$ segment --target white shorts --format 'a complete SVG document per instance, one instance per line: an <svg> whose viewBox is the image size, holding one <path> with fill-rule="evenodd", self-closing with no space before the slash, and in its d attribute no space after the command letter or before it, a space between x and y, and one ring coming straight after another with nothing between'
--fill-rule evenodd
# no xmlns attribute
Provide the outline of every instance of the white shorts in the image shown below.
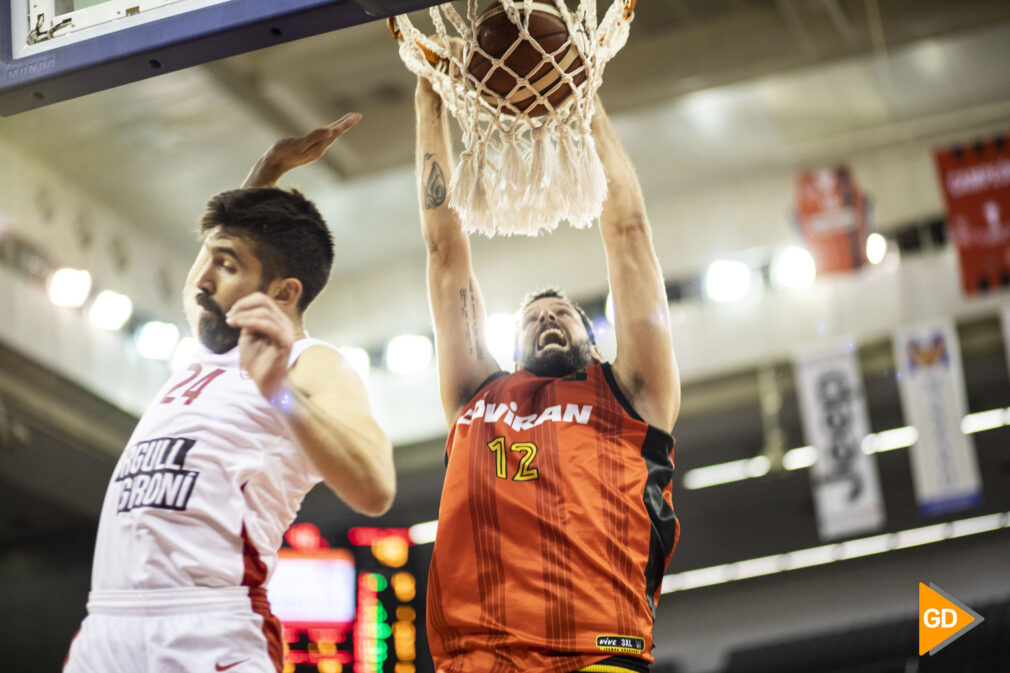
<svg viewBox="0 0 1010 673"><path fill-rule="evenodd" d="M63 671L69 673L178 673L226 671L233 673L280 673L283 668L283 648L280 623L271 613L262 588L230 587L226 588L192 588L149 591L94 592L89 595L88 613L72 643Z"/></svg>

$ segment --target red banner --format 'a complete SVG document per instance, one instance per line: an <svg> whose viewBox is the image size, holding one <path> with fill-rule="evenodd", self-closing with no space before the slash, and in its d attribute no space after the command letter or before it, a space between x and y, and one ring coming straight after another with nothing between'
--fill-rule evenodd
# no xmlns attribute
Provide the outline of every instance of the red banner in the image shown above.
<svg viewBox="0 0 1010 673"><path fill-rule="evenodd" d="M866 264L865 244L867 235L866 197L856 184L847 165L835 168L816 171L806 171L800 174L797 219L808 249L815 261L818 274L849 271Z"/></svg>
<svg viewBox="0 0 1010 673"><path fill-rule="evenodd" d="M990 142L979 142L970 148L957 148L938 150L935 155L947 207L949 237L959 250L963 290L969 294L987 291L995 287L1010 286L1010 154L1005 141L1002 137Z"/></svg>

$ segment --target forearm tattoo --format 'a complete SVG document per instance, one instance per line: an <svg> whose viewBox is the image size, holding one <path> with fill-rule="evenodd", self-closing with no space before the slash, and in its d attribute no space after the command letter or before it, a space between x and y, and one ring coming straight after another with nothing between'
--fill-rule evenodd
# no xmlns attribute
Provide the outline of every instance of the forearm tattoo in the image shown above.
<svg viewBox="0 0 1010 673"><path fill-rule="evenodd" d="M470 355L474 355L474 341L471 332L471 327L468 315L468 300L466 288L460 288L459 293L461 305L461 320L464 328L467 350Z"/></svg>
<svg viewBox="0 0 1010 673"><path fill-rule="evenodd" d="M445 200L447 191L443 172L437 161L431 161L431 167L425 180L424 193L425 209L430 210L441 206ZM427 159L431 156L430 154L425 157L427 164Z"/></svg>
<svg viewBox="0 0 1010 673"><path fill-rule="evenodd" d="M469 284L470 306L470 317L472 322L473 340L473 352L478 360L483 359L483 353L480 346L481 342L481 338L479 333L478 314L476 303L476 295L472 279Z"/></svg>

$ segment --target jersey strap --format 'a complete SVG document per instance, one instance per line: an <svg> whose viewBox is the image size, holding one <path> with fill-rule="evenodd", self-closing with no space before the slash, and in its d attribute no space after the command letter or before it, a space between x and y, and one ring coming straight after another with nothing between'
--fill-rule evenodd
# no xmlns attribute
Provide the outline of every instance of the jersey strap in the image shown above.
<svg viewBox="0 0 1010 673"><path fill-rule="evenodd" d="M320 339L306 337L295 341L292 346L288 366L289 368L293 366L304 352L310 348L316 346L323 346L335 351L339 350L333 345Z"/></svg>

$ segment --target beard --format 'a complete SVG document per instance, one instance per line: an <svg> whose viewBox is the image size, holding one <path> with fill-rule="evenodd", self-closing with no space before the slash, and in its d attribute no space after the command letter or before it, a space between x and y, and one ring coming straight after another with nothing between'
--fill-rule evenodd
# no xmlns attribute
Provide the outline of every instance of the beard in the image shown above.
<svg viewBox="0 0 1010 673"><path fill-rule="evenodd" d="M240 329L229 326L226 321L224 312L218 304L206 294L201 293L196 296L196 303L207 311L200 315L197 327L197 336L203 345L216 354L222 354L236 347L241 333Z"/></svg>
<svg viewBox="0 0 1010 673"><path fill-rule="evenodd" d="M521 357L520 368L540 377L562 377L573 373L591 365L595 362L591 344L587 341L573 343L569 348L564 350L550 349L538 354L534 352L525 354Z"/></svg>

